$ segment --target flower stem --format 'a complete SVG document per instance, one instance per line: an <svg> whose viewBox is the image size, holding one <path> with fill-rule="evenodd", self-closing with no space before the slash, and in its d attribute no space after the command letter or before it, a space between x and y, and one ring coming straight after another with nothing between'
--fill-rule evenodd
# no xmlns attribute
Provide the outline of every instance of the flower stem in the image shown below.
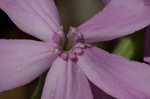
<svg viewBox="0 0 150 99"><path fill-rule="evenodd" d="M45 77L46 79L47 72L46 72L42 74L39 79L38 84L36 87L35 91L34 91L32 96L31 99L41 99L41 96L43 88L45 81Z"/></svg>
<svg viewBox="0 0 150 99"><path fill-rule="evenodd" d="M130 35L120 39L120 41L114 50L113 53L120 55L132 60L138 60L142 57L140 56L143 56L144 48L144 39L145 29L144 29L140 31L139 31L136 33L132 35Z"/></svg>

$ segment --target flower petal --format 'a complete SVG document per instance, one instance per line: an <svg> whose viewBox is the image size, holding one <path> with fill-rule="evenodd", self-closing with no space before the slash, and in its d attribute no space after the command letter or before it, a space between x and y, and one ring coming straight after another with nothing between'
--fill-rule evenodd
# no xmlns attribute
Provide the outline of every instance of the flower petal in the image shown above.
<svg viewBox="0 0 150 99"><path fill-rule="evenodd" d="M91 82L92 82L97 86L102 89L109 94L118 99L149 99L150 97L150 66L146 64L132 61L130 61L126 59L121 56L117 55L113 55L106 52L101 49L99 49L94 47L92 48L87 49L83 55L79 57L79 61L78 64L85 73Z"/></svg>
<svg viewBox="0 0 150 99"><path fill-rule="evenodd" d="M26 32L42 40L48 41L46 40L51 40L54 33L55 32L57 32L60 28L60 21L58 13L55 5L53 0L0 0L0 8L2 8L8 15L17 26L25 32Z"/></svg>
<svg viewBox="0 0 150 99"><path fill-rule="evenodd" d="M50 44L48 44L36 41L24 40L0 40L0 92L14 88L24 85L35 79L38 76L44 71L49 68L49 67L56 57L56 55L50 51L53 49L51 48Z"/></svg>
<svg viewBox="0 0 150 99"><path fill-rule="evenodd" d="M58 58L53 64L51 69L48 74L46 81L45 88L44 86L43 94L41 99L93 99L89 85L88 81L85 77L85 75L81 72L79 68L76 64L71 62L72 61L67 62L63 60L60 58Z"/></svg>
<svg viewBox="0 0 150 99"><path fill-rule="evenodd" d="M144 52L144 61L145 61L150 63L150 26L149 26L146 33L145 37L145 41Z"/></svg>
<svg viewBox="0 0 150 99"><path fill-rule="evenodd" d="M141 29L150 24L150 3L149 5L144 2L144 0L111 0L103 10L104 11L99 12L95 17L91 18L91 19L80 26L79 27L80 31L83 35L87 43L88 42L94 42L111 40L116 38L124 36L132 33L140 29Z"/></svg>

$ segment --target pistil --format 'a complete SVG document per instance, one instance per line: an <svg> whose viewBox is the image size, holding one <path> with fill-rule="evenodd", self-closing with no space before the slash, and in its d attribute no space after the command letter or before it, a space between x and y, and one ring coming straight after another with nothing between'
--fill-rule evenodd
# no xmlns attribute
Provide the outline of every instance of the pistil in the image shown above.
<svg viewBox="0 0 150 99"><path fill-rule="evenodd" d="M89 44L85 44L84 39L80 32L75 28L71 27L71 29L66 36L59 36L59 34L56 34L54 37L54 41L59 45L56 49L58 56L62 58L62 59L66 61L70 60L74 61L78 61L78 56L80 56L84 54L84 50L91 47Z"/></svg>

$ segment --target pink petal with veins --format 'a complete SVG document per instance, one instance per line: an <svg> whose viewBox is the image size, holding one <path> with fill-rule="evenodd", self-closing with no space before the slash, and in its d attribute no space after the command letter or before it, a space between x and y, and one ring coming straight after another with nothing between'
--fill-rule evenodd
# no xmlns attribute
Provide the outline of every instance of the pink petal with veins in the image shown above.
<svg viewBox="0 0 150 99"><path fill-rule="evenodd" d="M43 94L41 99L93 99L93 98L89 85L88 81L85 76L82 72L77 64L69 60L68 62L63 60L64 59L58 58L57 58L55 62L53 64L51 69L48 74L46 81L45 88L44 86Z"/></svg>
<svg viewBox="0 0 150 99"><path fill-rule="evenodd" d="M144 0L111 0L102 11L97 14L97 15L90 19L79 27L81 33L82 33L84 37L86 42L94 42L105 41L115 39L123 36L128 35L137 31L145 27L150 24L150 6L146 5Z"/></svg>
<svg viewBox="0 0 150 99"><path fill-rule="evenodd" d="M2 8L8 15L12 20L19 28L25 32L42 40L47 41L51 41L53 34L59 30L60 30L60 20L57 9L56 8L55 4L53 0L0 0L0 8Z"/></svg>
<svg viewBox="0 0 150 99"><path fill-rule="evenodd" d="M79 60L78 64L87 76L91 82L92 82L97 86L103 90L107 93L118 99L149 99L150 97L150 66L146 64L138 62L132 61L130 61L121 56L117 55L114 55L104 51L104 50L97 48L93 47L86 50L82 56L79 56Z"/></svg>
<svg viewBox="0 0 150 99"><path fill-rule="evenodd" d="M56 55L52 52L52 48L53 49L51 44L44 43L36 41L28 40L0 40L0 92L7 90L9 90L26 84L30 82L40 75L43 72L51 66L52 62L56 59Z"/></svg>

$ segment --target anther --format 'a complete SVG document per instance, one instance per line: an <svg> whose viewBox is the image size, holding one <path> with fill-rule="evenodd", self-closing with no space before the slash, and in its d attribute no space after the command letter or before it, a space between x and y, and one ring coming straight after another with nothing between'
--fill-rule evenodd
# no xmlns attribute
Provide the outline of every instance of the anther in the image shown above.
<svg viewBox="0 0 150 99"><path fill-rule="evenodd" d="M70 37L75 40L77 39L78 32L79 33L77 29L78 28L72 27L70 27L70 30L67 36L69 39Z"/></svg>
<svg viewBox="0 0 150 99"><path fill-rule="evenodd" d="M59 56L63 53L62 50L61 50L58 48L55 49L55 54L56 52Z"/></svg>
<svg viewBox="0 0 150 99"><path fill-rule="evenodd" d="M75 47L81 48L84 49L86 48L85 44L81 43L78 43Z"/></svg>
<svg viewBox="0 0 150 99"><path fill-rule="evenodd" d="M78 36L76 40L77 42L81 42L84 43L85 41L83 36L79 31Z"/></svg>
<svg viewBox="0 0 150 99"><path fill-rule="evenodd" d="M63 35L63 26L60 26L60 28L57 32L59 35Z"/></svg>
<svg viewBox="0 0 150 99"><path fill-rule="evenodd" d="M78 33L77 28L73 27L70 27L70 32L72 33L76 33L74 34Z"/></svg>
<svg viewBox="0 0 150 99"><path fill-rule="evenodd" d="M70 52L69 55L69 59L71 59L73 61L77 61L78 59L76 54L72 52Z"/></svg>
<svg viewBox="0 0 150 99"><path fill-rule="evenodd" d="M64 60L67 61L68 59L68 53L63 53L59 56Z"/></svg>
<svg viewBox="0 0 150 99"><path fill-rule="evenodd" d="M84 53L83 49L79 48L81 47L76 47L74 50L74 52L78 55L82 55Z"/></svg>

